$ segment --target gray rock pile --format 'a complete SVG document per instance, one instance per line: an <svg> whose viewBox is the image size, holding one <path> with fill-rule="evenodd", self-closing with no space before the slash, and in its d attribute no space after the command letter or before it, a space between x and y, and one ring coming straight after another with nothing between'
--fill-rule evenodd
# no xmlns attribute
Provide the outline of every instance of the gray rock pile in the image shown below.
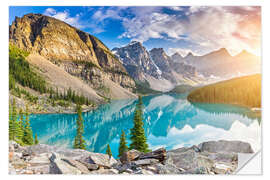
<svg viewBox="0 0 270 180"><path fill-rule="evenodd" d="M9 142L9 173L12 174L143 174L147 175L160 174L231 174L237 169L238 157L237 153L253 153L251 146L247 143L236 141L215 141L205 142L198 145L187 148L185 147L173 150L167 151L163 148L147 153L143 153L136 150L131 150L125 153L117 160L105 154L89 152L84 150L74 149L66 149L59 147L41 144L32 146L23 147L12 141Z"/></svg>

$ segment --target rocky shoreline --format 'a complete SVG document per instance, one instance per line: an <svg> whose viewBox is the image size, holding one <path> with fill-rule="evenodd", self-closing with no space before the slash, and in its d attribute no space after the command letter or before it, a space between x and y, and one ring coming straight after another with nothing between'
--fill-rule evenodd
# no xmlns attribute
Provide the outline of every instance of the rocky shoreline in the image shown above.
<svg viewBox="0 0 270 180"><path fill-rule="evenodd" d="M89 152L84 150L74 149L69 149L41 144L23 147L12 141L9 142L9 174L126 174L142 174L146 175L163 174L233 174L237 168L238 164L238 153L254 153L249 143L238 141L227 141L221 140L219 141L211 141L202 143L197 146L187 147L167 151L163 148L147 153L143 153L136 150L131 150L125 153L117 160L105 154Z"/></svg>

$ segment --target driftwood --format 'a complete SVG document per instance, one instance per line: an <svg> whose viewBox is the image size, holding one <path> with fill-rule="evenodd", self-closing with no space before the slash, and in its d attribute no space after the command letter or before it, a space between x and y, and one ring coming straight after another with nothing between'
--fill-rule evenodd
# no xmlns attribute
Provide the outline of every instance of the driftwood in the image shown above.
<svg viewBox="0 0 270 180"><path fill-rule="evenodd" d="M160 161L161 162L163 162L166 158L166 152L165 148L162 148L158 149L154 151L144 154L142 154L137 158L136 158L137 160L144 159L156 159Z"/></svg>

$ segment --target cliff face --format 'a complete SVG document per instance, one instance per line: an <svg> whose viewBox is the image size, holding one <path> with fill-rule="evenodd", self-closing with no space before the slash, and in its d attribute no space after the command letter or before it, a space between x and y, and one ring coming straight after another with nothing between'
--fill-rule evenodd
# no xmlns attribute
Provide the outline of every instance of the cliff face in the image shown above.
<svg viewBox="0 0 270 180"><path fill-rule="evenodd" d="M135 80L142 81L142 83L146 79L145 75L147 74L154 77L158 79L161 78L161 72L157 66L152 60L149 53L146 49L140 42L132 41L132 42L125 46L120 48L115 48L111 51L114 52L116 56L118 56L123 63L123 64L126 68L128 72Z"/></svg>
<svg viewBox="0 0 270 180"><path fill-rule="evenodd" d="M127 73L125 69L121 63L102 42L95 37L89 34L75 28L57 19L39 14L28 14L20 18L17 17L10 27L9 34L9 38L10 42L18 47L31 53L32 54L37 54L42 56L61 67L69 73L82 79L95 88L99 88L105 85L101 83L107 78L119 85L131 91L135 88L135 83L131 77ZM105 92L100 92L105 96Z"/></svg>

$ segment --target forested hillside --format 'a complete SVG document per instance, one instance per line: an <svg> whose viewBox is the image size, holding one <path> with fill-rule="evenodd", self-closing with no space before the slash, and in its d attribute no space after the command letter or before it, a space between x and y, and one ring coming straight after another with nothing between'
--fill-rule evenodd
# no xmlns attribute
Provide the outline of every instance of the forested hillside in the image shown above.
<svg viewBox="0 0 270 180"><path fill-rule="evenodd" d="M236 104L251 107L261 107L261 74L255 74L257 75L253 75L242 77L236 78L229 80L205 86L201 88L199 88L191 92L188 96L188 100L192 102L198 102L217 103L221 103Z"/></svg>
<svg viewBox="0 0 270 180"><path fill-rule="evenodd" d="M38 73L38 67L33 67L26 59L29 53L11 44L9 46L9 85L10 95L25 101L26 104L30 105L30 110L36 112L47 112L39 109L44 105L53 107L57 106L66 107L70 107L72 103L84 105L89 106L93 106L94 102L90 100L86 97L76 92L70 88L59 91L57 87L53 87L47 82L45 78ZM38 105L40 107L34 107Z"/></svg>

